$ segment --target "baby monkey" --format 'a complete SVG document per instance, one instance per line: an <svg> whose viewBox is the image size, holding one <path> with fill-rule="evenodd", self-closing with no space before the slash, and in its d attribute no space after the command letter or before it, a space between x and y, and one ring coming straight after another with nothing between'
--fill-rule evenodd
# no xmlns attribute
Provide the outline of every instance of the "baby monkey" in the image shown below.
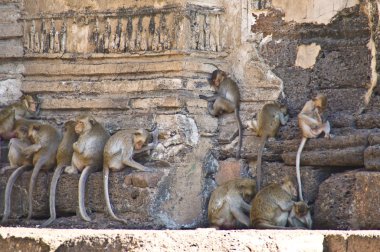
<svg viewBox="0 0 380 252"><path fill-rule="evenodd" d="M312 138L317 138L323 131L325 134L325 138L331 138L330 131L330 123L327 121L323 122L321 115L325 110L327 106L327 100L326 96L322 94L318 94L316 97L308 101L304 106L302 110L298 115L298 123L302 133L302 139L299 147L297 152L296 161L296 168L299 196L300 200L303 201L302 188L301 178L300 171L300 160L301 154L307 139Z"/></svg>
<svg viewBox="0 0 380 252"><path fill-rule="evenodd" d="M256 193L255 188L255 181L251 179L236 179L227 182L219 186L212 192L208 207L208 219L211 226L216 228L227 229L237 228L237 223L244 224L247 228L249 225L249 220L250 202Z"/></svg>
<svg viewBox="0 0 380 252"><path fill-rule="evenodd" d="M310 208L307 204L307 203L303 201L298 201L300 202L295 202L289 215L288 219L288 223L290 227L306 228L311 229L312 227L312 221L310 212Z"/></svg>
<svg viewBox="0 0 380 252"><path fill-rule="evenodd" d="M235 117L238 124L239 135L238 148L236 158L240 158L240 155L242 143L242 124L239 113L240 107L240 95L239 88L235 81L228 77L224 71L220 70L214 70L211 76L210 83L216 91L216 94L210 97L207 97L203 95L199 95L199 98L209 101L208 110L210 114L214 116L218 116L227 113L235 113Z"/></svg>
<svg viewBox="0 0 380 252"><path fill-rule="evenodd" d="M294 204L293 198L297 198L297 191L295 186L293 182L290 178L286 178L282 185L276 184L271 184L265 187L260 191L256 195L252 203L250 214L250 218L251 224L254 228L261 229L285 229L288 219L289 213L292 209Z"/></svg>
<svg viewBox="0 0 380 252"><path fill-rule="evenodd" d="M108 212L111 217L116 220L127 224L126 220L116 216L113 211L110 200L108 183L110 170L113 171L121 171L127 167L131 167L140 171L151 171L153 170L138 163L132 159L134 154L153 149L158 145L158 129L156 128L152 130L153 142L148 144L149 136L150 135L148 131L144 129L130 130L120 130L109 138L104 148L103 176L104 186L104 194Z"/></svg>
<svg viewBox="0 0 380 252"><path fill-rule="evenodd" d="M257 121L253 120L249 123L249 127L253 128L254 131L256 131L257 136L261 137L257 158L256 171L256 191L259 191L261 189L262 165L262 156L265 145L268 138L274 138L276 135L280 126L281 125L285 125L288 120L287 110L286 106L275 103L269 103L265 104L257 116Z"/></svg>

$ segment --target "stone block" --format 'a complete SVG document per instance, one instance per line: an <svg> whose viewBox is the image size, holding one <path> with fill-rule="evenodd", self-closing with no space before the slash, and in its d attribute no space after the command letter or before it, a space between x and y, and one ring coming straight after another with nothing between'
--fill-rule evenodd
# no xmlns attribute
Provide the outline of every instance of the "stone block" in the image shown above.
<svg viewBox="0 0 380 252"><path fill-rule="evenodd" d="M318 229L380 229L380 221L378 217L380 200L380 172L354 171L349 172L335 174L323 182L320 186L318 194L314 207L314 226Z"/></svg>
<svg viewBox="0 0 380 252"><path fill-rule="evenodd" d="M301 165L321 166L334 167L360 167L364 166L364 153L365 147L352 147L348 148L333 150L325 150L307 151L303 151L301 155ZM296 152L289 152L281 155L286 165L296 165Z"/></svg>
<svg viewBox="0 0 380 252"><path fill-rule="evenodd" d="M0 5L0 23L8 23L8 25L12 25L15 24L20 17L20 11L16 4L7 4L5 5ZM1 4L1 0L0 2Z"/></svg>
<svg viewBox="0 0 380 252"><path fill-rule="evenodd" d="M219 168L215 175L215 180L218 185L220 185L228 181L235 179L240 178L243 173L244 166L245 167L246 167L245 163L241 160L235 160L237 159L230 158L230 159L219 161Z"/></svg>
<svg viewBox="0 0 380 252"><path fill-rule="evenodd" d="M23 35L22 25L20 24L1 24L0 22L0 39L7 39L17 37L22 37Z"/></svg>
<svg viewBox="0 0 380 252"><path fill-rule="evenodd" d="M376 128L380 128L380 117L379 113L375 112L371 112L373 113L367 113L360 115L357 116L355 121L356 123L357 128L371 129Z"/></svg>
<svg viewBox="0 0 380 252"><path fill-rule="evenodd" d="M22 46L20 41L12 39L7 40L1 41L0 42L0 58L13 58L22 57L23 55L23 46Z"/></svg>
<svg viewBox="0 0 380 252"><path fill-rule="evenodd" d="M370 146L364 150L364 165L367 170L371 170L380 171L380 144L376 144L378 145Z"/></svg>
<svg viewBox="0 0 380 252"><path fill-rule="evenodd" d="M98 97L90 99L91 98L82 98L76 97L68 98L66 95L66 98L59 98L61 99L53 98L45 98L41 105L41 109L55 110L76 109L130 109L129 102L129 98L118 98L120 99L112 98Z"/></svg>
<svg viewBox="0 0 380 252"><path fill-rule="evenodd" d="M301 179L303 188L303 192L304 200L310 203L314 202L316 198L318 193L319 185L331 175L331 169L327 168L320 168L309 166L305 166L301 168ZM263 162L262 168L262 172L263 176L262 181L263 186L264 186L270 183L281 183L284 178L288 176L296 177L296 170L294 166L287 166L282 163L274 162Z"/></svg>
<svg viewBox="0 0 380 252"><path fill-rule="evenodd" d="M135 99L131 99L131 107L137 109L161 108L180 108L184 106L184 102L181 98L176 95L168 97L151 98Z"/></svg>

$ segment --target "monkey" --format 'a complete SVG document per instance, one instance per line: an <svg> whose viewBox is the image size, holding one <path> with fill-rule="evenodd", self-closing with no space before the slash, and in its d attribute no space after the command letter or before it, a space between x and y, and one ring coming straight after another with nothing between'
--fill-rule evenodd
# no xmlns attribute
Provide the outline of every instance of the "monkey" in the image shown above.
<svg viewBox="0 0 380 252"><path fill-rule="evenodd" d="M28 157L21 151L32 144L28 137L28 125L23 123L21 124L20 125L17 121L15 124L19 124L15 127L14 133L15 131L15 138L10 139L9 144L8 158L10 165L9 167L5 167L1 169L0 170L0 174L3 174L6 170L10 169L14 169L21 166L26 165L32 165L32 157Z"/></svg>
<svg viewBox="0 0 380 252"><path fill-rule="evenodd" d="M256 132L257 136L261 137L261 140L259 144L259 148L257 157L256 172L256 191L259 191L261 188L262 166L262 156L265 145L268 138L274 138L276 135L280 126L286 124L288 120L287 110L286 106L275 103L267 103L262 108L257 116L257 121L253 120L250 125Z"/></svg>
<svg viewBox="0 0 380 252"><path fill-rule="evenodd" d="M33 116L38 114L39 112L38 100L36 96L26 95L22 95L19 101L7 106L0 111L0 144L2 139L8 140L14 137L15 132L13 131L15 126L15 121L22 118L29 118ZM0 157L1 155L1 149L0 151Z"/></svg>
<svg viewBox="0 0 380 252"><path fill-rule="evenodd" d="M58 181L65 167L70 166L72 158L73 152L73 144L77 141L78 137L77 133L75 131L75 126L76 122L71 120L65 122L63 129L63 137L58 147L56 158L57 166L55 170L50 184L49 201L50 214L50 218L43 223L40 227L45 227L51 224L56 218L56 208L55 210L56 189Z"/></svg>
<svg viewBox="0 0 380 252"><path fill-rule="evenodd" d="M293 182L290 178L286 178L284 182L280 185L275 183L270 184L260 190L253 199L250 214L250 220L251 224L254 228L261 229L285 229L287 222L289 214L294 204L293 198L297 198L297 190Z"/></svg>
<svg viewBox="0 0 380 252"><path fill-rule="evenodd" d="M255 181L251 179L243 178L229 181L219 186L212 192L208 206L208 219L211 226L217 229L227 229L236 228L238 222L248 227L250 223L248 215L251 207L250 203L256 193L255 187L256 189Z"/></svg>
<svg viewBox="0 0 380 252"><path fill-rule="evenodd" d="M147 144L149 135L148 131L144 129L130 130L120 130L110 137L104 148L103 175L105 201L107 206L107 211L112 218L123 223L127 224L127 220L117 217L113 212L110 200L108 183L110 170L114 172L116 171L120 171L127 166L131 167L140 171L150 172L153 168L146 167L132 160L133 154L156 148L158 141L158 130L156 127L152 132L153 139L152 143Z"/></svg>
<svg viewBox="0 0 380 252"><path fill-rule="evenodd" d="M76 134L78 134L78 140L73 145L73 151L71 166L65 167L65 173L74 174L81 172L78 189L78 196L79 214L82 219L86 221L91 221L91 219L86 212L85 205L85 188L87 179L90 174L101 169L103 162L103 150L106 143L110 136L110 135L101 124L96 121L91 115L82 115L76 118L75 129Z"/></svg>
<svg viewBox="0 0 380 252"><path fill-rule="evenodd" d="M298 201L300 202L295 202L290 213L288 217L288 223L290 227L306 228L311 229L312 227L312 221L310 212L310 208L307 204L307 203L303 201Z"/></svg>
<svg viewBox="0 0 380 252"><path fill-rule="evenodd" d="M208 109L209 113L213 116L217 116L221 115L225 113L235 113L235 117L238 124L239 136L238 145L238 149L236 155L236 159L240 158L240 154L242 145L242 133L243 128L239 113L240 111L240 95L239 88L236 82L229 78L225 72L221 70L214 70L211 75L211 79L209 79L210 85L215 89L216 93L215 95L208 97L203 95L199 95L199 98L208 101Z"/></svg>
<svg viewBox="0 0 380 252"><path fill-rule="evenodd" d="M33 209L32 201L33 191L37 178L38 173L42 170L47 171L55 167L56 159L55 159L58 146L60 139L60 134L54 127L46 124L34 123L28 126L28 136L32 144L22 150L23 154L27 157L33 157L32 162L34 167L32 173L29 184L28 197L28 206L29 204L27 220L31 220ZM5 193L5 197L4 212L2 222L5 222L9 218L11 205L10 198L11 192L15 181L22 173L31 167L24 165L15 170L11 175L7 183Z"/></svg>
<svg viewBox="0 0 380 252"><path fill-rule="evenodd" d="M302 135L302 139L297 152L296 159L296 168L299 196L300 200L303 201L302 188L301 178L300 171L300 159L302 151L306 142L308 138L317 138L323 131L325 134L325 138L330 138L334 137L330 133L330 124L327 120L324 124L321 116L327 106L327 100L326 96L322 94L318 94L318 95L307 102L306 103L301 111L298 115L298 123L301 130Z"/></svg>

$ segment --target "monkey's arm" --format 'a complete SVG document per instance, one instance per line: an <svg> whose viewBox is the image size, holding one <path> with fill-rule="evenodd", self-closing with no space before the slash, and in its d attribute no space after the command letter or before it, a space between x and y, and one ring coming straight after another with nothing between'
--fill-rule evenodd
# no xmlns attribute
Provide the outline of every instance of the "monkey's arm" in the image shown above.
<svg viewBox="0 0 380 252"><path fill-rule="evenodd" d="M251 207L251 205L247 203L243 200L242 199L241 206L243 209L244 210L248 212L249 214Z"/></svg>
<svg viewBox="0 0 380 252"><path fill-rule="evenodd" d="M230 208L232 214L235 218L237 220L241 223L248 227L250 222L249 218L238 208L238 207L234 206Z"/></svg>
<svg viewBox="0 0 380 252"><path fill-rule="evenodd" d="M284 201L286 202L282 201L277 203L277 204L283 212L288 212L292 210L290 209L292 209L295 202L294 203L291 199L290 201Z"/></svg>
<svg viewBox="0 0 380 252"><path fill-rule="evenodd" d="M29 146L22 150L22 152L26 157L30 157L31 156L42 148L43 147L39 144L34 144L30 146Z"/></svg>
<svg viewBox="0 0 380 252"><path fill-rule="evenodd" d="M288 121L289 120L289 116L288 115L284 116L283 112L282 114L281 112L279 117L281 125L285 125Z"/></svg>
<svg viewBox="0 0 380 252"><path fill-rule="evenodd" d="M311 117L303 113L300 113L298 116L299 120L301 120L306 124L313 128L316 127L320 126L321 125L321 121L318 121L318 120Z"/></svg>
<svg viewBox="0 0 380 252"><path fill-rule="evenodd" d="M219 96L220 95L215 95L208 97L203 95L199 95L199 98L202 99L209 101L215 101Z"/></svg>
<svg viewBox="0 0 380 252"><path fill-rule="evenodd" d="M152 171L152 169L144 166L136 162L131 158L133 157L126 157L128 158L123 158L123 164L125 164L125 165L136 169L142 171Z"/></svg>
<svg viewBox="0 0 380 252"><path fill-rule="evenodd" d="M76 141L73 145L73 148L74 152L81 154L84 153L85 149L85 145L84 144L80 144L77 142Z"/></svg>

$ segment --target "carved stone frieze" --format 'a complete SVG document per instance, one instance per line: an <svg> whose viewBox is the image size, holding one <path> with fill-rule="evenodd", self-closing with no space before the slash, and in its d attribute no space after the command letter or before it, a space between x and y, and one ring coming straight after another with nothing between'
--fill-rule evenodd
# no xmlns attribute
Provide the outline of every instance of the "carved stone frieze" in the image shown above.
<svg viewBox="0 0 380 252"><path fill-rule="evenodd" d="M76 12L72 11L55 14L42 14L38 16L24 17L24 51L26 55L33 54L80 53L126 53L159 52L174 50L221 51L220 40L221 28L220 21L225 10L218 8L214 8L191 5L179 6L169 6L158 9L153 8L131 9L120 9L116 11L100 12Z"/></svg>

